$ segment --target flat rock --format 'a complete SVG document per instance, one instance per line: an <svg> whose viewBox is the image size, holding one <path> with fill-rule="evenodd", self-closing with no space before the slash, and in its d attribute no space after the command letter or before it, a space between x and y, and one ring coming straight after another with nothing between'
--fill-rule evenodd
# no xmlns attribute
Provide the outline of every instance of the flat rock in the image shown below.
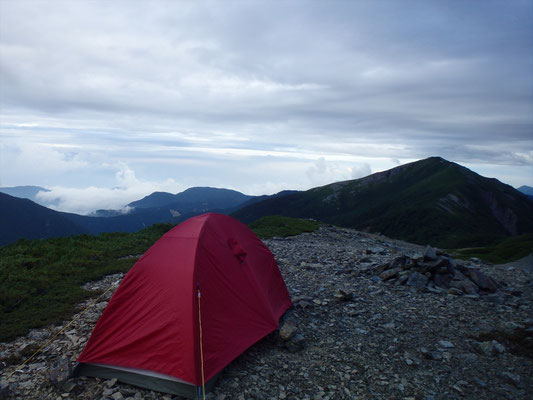
<svg viewBox="0 0 533 400"><path fill-rule="evenodd" d="M474 268L469 270L469 278L481 289L492 293L498 291L498 286L495 280L485 274L478 269Z"/></svg>
<svg viewBox="0 0 533 400"><path fill-rule="evenodd" d="M390 269L384 271L379 275L382 280L387 280L392 278L396 276L399 272L403 270L401 267L399 267Z"/></svg>

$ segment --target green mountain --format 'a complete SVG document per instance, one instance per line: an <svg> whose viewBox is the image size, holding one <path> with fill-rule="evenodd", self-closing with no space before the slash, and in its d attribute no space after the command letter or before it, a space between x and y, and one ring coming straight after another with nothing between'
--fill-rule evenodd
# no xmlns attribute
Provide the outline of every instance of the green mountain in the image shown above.
<svg viewBox="0 0 533 400"><path fill-rule="evenodd" d="M466 168L438 157L430 158L404 165L360 179L335 183L286 196L268 199L242 208L231 215L247 223L268 215L277 215L315 219L322 222L374 232L416 243L452 248L491 244L503 238L533 231L533 201L510 186L493 179L483 177Z"/></svg>

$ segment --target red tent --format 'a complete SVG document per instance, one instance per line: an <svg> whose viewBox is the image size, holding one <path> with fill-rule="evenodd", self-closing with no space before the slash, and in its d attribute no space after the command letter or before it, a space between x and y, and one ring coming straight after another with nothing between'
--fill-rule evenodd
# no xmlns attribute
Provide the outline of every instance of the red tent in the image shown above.
<svg viewBox="0 0 533 400"><path fill-rule="evenodd" d="M118 379L122 381L160 391L193 397L199 393L204 382L208 387L224 367L253 344L277 328L281 316L292 304L286 287L272 253L247 226L228 216L210 213L189 219L163 235L142 257L126 275L105 309L79 359L74 374Z"/></svg>

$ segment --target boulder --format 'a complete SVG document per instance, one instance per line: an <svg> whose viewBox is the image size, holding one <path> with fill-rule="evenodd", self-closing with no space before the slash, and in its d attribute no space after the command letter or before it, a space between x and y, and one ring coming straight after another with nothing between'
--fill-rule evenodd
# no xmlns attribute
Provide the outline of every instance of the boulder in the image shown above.
<svg viewBox="0 0 533 400"><path fill-rule="evenodd" d="M477 294L477 287L473 282L466 278L462 280L455 280L457 279L452 280L449 286L452 288L456 288L467 294L472 295Z"/></svg>
<svg viewBox="0 0 533 400"><path fill-rule="evenodd" d="M411 273L411 274L407 280L406 284L407 286L411 286L417 289L417 290L421 290L424 288L428 281L428 277L417 272L416 272Z"/></svg>
<svg viewBox="0 0 533 400"><path fill-rule="evenodd" d="M437 253L435 249L428 245L427 245L423 255L424 261L433 261L437 259Z"/></svg>
<svg viewBox="0 0 533 400"><path fill-rule="evenodd" d="M468 270L469 278L481 289L492 293L497 291L498 286L495 280L489 277L482 272L476 268L472 268Z"/></svg>
<svg viewBox="0 0 533 400"><path fill-rule="evenodd" d="M428 272L433 273L440 269L447 272L448 270L448 263L449 265L448 259L442 257L438 257L437 259L431 261L423 262L418 262L417 265L417 270L422 273Z"/></svg>
<svg viewBox="0 0 533 400"><path fill-rule="evenodd" d="M284 322L279 331L279 335L280 337L283 341L287 341L291 339L296 333L298 328L297 327L294 321L290 320Z"/></svg>
<svg viewBox="0 0 533 400"><path fill-rule="evenodd" d="M61 390L68 380L72 375L72 365L67 357L61 357L54 362L50 368L49 377L50 380L53 385Z"/></svg>
<svg viewBox="0 0 533 400"><path fill-rule="evenodd" d="M401 267L397 267L395 268L389 269L384 271L379 275L381 279L385 281L386 280L390 279L396 276L402 269Z"/></svg>

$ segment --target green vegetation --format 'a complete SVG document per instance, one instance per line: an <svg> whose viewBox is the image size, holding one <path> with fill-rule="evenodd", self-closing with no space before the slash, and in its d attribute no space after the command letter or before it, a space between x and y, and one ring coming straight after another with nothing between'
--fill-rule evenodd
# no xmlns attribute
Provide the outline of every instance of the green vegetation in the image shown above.
<svg viewBox="0 0 533 400"><path fill-rule="evenodd" d="M42 240L26 240L22 239L11 245L0 247L0 341L5 341L26 333L28 329L39 327L69 318L75 310L75 305L92 294L80 288L82 284L109 274L128 271L136 260L131 258L120 259L125 256L142 254L163 234L171 228L171 224L157 224L135 233L106 233L95 236L83 235Z"/></svg>
<svg viewBox="0 0 533 400"><path fill-rule="evenodd" d="M476 257L481 259L484 261L496 264L500 264L514 261L525 257L533 252L533 234L527 234L519 236L508 238L493 246L459 249L450 252L457 258L468 259L472 257Z"/></svg>
<svg viewBox="0 0 533 400"><path fill-rule="evenodd" d="M311 232L316 230L319 226L318 222L310 220L278 216L266 216L255 221L249 224L249 226L260 238L283 237L297 235L304 232Z"/></svg>

